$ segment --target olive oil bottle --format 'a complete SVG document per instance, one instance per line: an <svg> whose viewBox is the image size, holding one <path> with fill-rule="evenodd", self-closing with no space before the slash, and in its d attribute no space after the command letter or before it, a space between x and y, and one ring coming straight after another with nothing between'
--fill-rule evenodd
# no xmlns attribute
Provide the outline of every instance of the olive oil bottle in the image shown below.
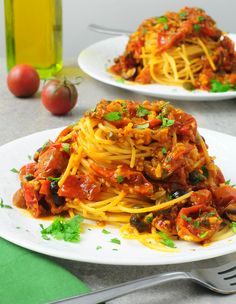
<svg viewBox="0 0 236 304"><path fill-rule="evenodd" d="M9 71L14 65L22 63L29 64L36 68L41 78L45 79L57 73L62 67L62 4L61 0L4 0L5 12L6 53L7 57L7 66Z"/></svg>

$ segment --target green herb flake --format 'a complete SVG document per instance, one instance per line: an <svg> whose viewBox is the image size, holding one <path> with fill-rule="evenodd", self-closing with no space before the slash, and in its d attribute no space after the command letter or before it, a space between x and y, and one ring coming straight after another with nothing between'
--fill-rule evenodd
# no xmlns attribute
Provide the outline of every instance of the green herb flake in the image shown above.
<svg viewBox="0 0 236 304"><path fill-rule="evenodd" d="M181 215L181 218L188 222L191 222L192 221L192 217L188 217L185 215Z"/></svg>
<svg viewBox="0 0 236 304"><path fill-rule="evenodd" d="M140 130L145 129L149 127L149 123L145 123L145 124L138 125L137 124L136 129L142 129Z"/></svg>
<svg viewBox="0 0 236 304"><path fill-rule="evenodd" d="M111 234L111 232L105 229L102 229L102 233L105 234Z"/></svg>
<svg viewBox="0 0 236 304"><path fill-rule="evenodd" d="M186 12L182 12L179 14L179 18L182 20L183 20L187 19L188 13Z"/></svg>
<svg viewBox="0 0 236 304"><path fill-rule="evenodd" d="M172 126L173 124L174 126L175 120L172 120L164 117L163 119L162 117L162 124L160 128L161 129Z"/></svg>
<svg viewBox="0 0 236 304"><path fill-rule="evenodd" d="M210 217L216 215L216 212L214 211L210 212L209 212L205 215L208 217Z"/></svg>
<svg viewBox="0 0 236 304"><path fill-rule="evenodd" d="M62 143L62 147L63 151L67 152L65 153L70 153L70 144L68 143Z"/></svg>
<svg viewBox="0 0 236 304"><path fill-rule="evenodd" d="M159 109L161 109L165 107L167 105L171 103L169 102L164 102L163 104L159 106Z"/></svg>
<svg viewBox="0 0 236 304"><path fill-rule="evenodd" d="M201 168L203 172L203 174L207 179L209 177L209 173L207 168L205 167L207 166L202 166Z"/></svg>
<svg viewBox="0 0 236 304"><path fill-rule="evenodd" d="M12 168L10 171L14 173L17 173L18 175L19 172L20 171L15 168Z"/></svg>
<svg viewBox="0 0 236 304"><path fill-rule="evenodd" d="M161 237L161 241L160 242L166 246L172 248L176 248L176 246L174 242L163 232L158 232L159 236Z"/></svg>
<svg viewBox="0 0 236 304"><path fill-rule="evenodd" d="M122 183L124 179L123 176L119 175L117 177L117 181L120 185Z"/></svg>
<svg viewBox="0 0 236 304"><path fill-rule="evenodd" d="M198 16L198 21L200 22L204 22L205 21L205 17L201 16Z"/></svg>
<svg viewBox="0 0 236 304"><path fill-rule="evenodd" d="M137 116L140 117L144 117L152 112L150 112L150 111L145 108L141 105L139 105L137 109Z"/></svg>
<svg viewBox="0 0 236 304"><path fill-rule="evenodd" d="M111 121L117 121L122 119L122 116L120 112L111 112L109 113L108 113L104 116L106 120Z"/></svg>
<svg viewBox="0 0 236 304"><path fill-rule="evenodd" d="M219 81L215 79L212 79L211 82L211 87L210 91L214 93L225 92L229 91L232 87L230 83L228 83L224 84Z"/></svg>
<svg viewBox="0 0 236 304"><path fill-rule="evenodd" d="M194 228L198 228L200 226L200 222L198 221L194 221L193 226Z"/></svg>
<svg viewBox="0 0 236 304"><path fill-rule="evenodd" d="M202 233L198 236L201 238L205 238L207 236L208 232L209 231L206 231Z"/></svg>
<svg viewBox="0 0 236 304"><path fill-rule="evenodd" d="M168 30L169 28L168 24L164 24L164 30Z"/></svg>
<svg viewBox="0 0 236 304"><path fill-rule="evenodd" d="M168 18L165 16L159 16L161 17L157 17L157 23L162 24L163 23L167 23L168 22Z"/></svg>
<svg viewBox="0 0 236 304"><path fill-rule="evenodd" d="M225 184L230 186L235 187L236 185L235 184L231 184L231 180L230 179L226 181Z"/></svg>
<svg viewBox="0 0 236 304"><path fill-rule="evenodd" d="M54 182L58 182L60 179L60 177L55 177L49 176L48 179L49 181Z"/></svg>
<svg viewBox="0 0 236 304"><path fill-rule="evenodd" d="M102 246L98 245L96 248L96 250L98 250L102 249Z"/></svg>
<svg viewBox="0 0 236 304"><path fill-rule="evenodd" d="M1 197L0 200L0 208L13 209L13 207L9 205L7 205L3 203L3 199Z"/></svg>
<svg viewBox="0 0 236 304"><path fill-rule="evenodd" d="M230 223L230 227L235 234L236 232L236 221L235 223L234 221Z"/></svg>
<svg viewBox="0 0 236 304"><path fill-rule="evenodd" d="M16 229L20 229L19 225L18 227L17 225Z"/></svg>
<svg viewBox="0 0 236 304"><path fill-rule="evenodd" d="M121 241L119 239L115 238L114 238L110 240L110 242L116 244L120 245L121 243Z"/></svg>
<svg viewBox="0 0 236 304"><path fill-rule="evenodd" d="M200 31L201 27L201 25L199 24L195 24L194 23L193 28L195 31Z"/></svg>
<svg viewBox="0 0 236 304"><path fill-rule="evenodd" d="M118 83L122 83L121 84L125 83L125 80L122 78L118 78L120 79L116 79L117 84Z"/></svg>
<svg viewBox="0 0 236 304"><path fill-rule="evenodd" d="M165 147L161 147L163 148L161 150L163 155L166 155L167 153L167 151Z"/></svg>
<svg viewBox="0 0 236 304"><path fill-rule="evenodd" d="M116 248L111 249L114 251L118 251L118 249Z"/></svg>
<svg viewBox="0 0 236 304"><path fill-rule="evenodd" d="M30 155L27 156L29 160L32 160L32 156Z"/></svg>
<svg viewBox="0 0 236 304"><path fill-rule="evenodd" d="M42 151L45 149L49 142L49 140L47 140L40 149Z"/></svg>
<svg viewBox="0 0 236 304"><path fill-rule="evenodd" d="M149 224L151 224L154 218L154 216L152 215L148 216L145 218L145 221Z"/></svg>
<svg viewBox="0 0 236 304"><path fill-rule="evenodd" d="M94 107L90 109L90 112L96 112L96 107Z"/></svg>
<svg viewBox="0 0 236 304"><path fill-rule="evenodd" d="M42 230L41 229L41 234L44 239L48 240L50 235L51 236L58 240L63 240L67 242L80 242L80 231L81 231L80 227L83 220L83 218L79 215L77 215L70 219L67 219L60 217L55 218L55 219L51 225L46 228L45 229L41 223L40 226Z"/></svg>

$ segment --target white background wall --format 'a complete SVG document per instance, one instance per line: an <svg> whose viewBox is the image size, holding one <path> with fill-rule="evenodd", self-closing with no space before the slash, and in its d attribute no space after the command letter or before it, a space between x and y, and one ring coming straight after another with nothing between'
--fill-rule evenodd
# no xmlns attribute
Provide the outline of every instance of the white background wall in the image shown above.
<svg viewBox="0 0 236 304"><path fill-rule="evenodd" d="M137 27L142 20L149 17L162 15L167 10L178 10L185 5L190 6L197 6L204 9L216 20L219 27L225 31L236 32L236 0L63 0L63 38L64 58L72 57L76 57L82 49L97 41L101 40L110 36L92 32L87 29L88 23L95 23L112 27L123 28L133 30ZM4 14L3 4L4 0L0 0L1 7L0 12L0 56L5 56Z"/></svg>

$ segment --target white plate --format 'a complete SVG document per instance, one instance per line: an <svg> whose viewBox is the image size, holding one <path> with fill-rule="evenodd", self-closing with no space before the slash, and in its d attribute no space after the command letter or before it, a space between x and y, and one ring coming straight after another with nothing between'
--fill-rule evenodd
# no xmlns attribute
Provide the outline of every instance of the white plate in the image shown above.
<svg viewBox="0 0 236 304"><path fill-rule="evenodd" d="M113 64L114 59L123 53L128 40L128 36L118 36L118 37L107 39L94 44L82 51L78 58L78 64L82 70L92 77L104 83L108 84L138 93L146 95L178 100L209 101L231 99L236 97L236 92L232 91L221 93L213 93L199 90L189 91L177 86L170 86L155 84L146 85L136 84L132 82L126 81L123 83L118 82L115 76L110 73L108 73L106 69ZM229 34L229 37L236 43L236 34Z"/></svg>
<svg viewBox="0 0 236 304"><path fill-rule="evenodd" d="M48 255L72 260L106 264L133 265L147 265L170 264L180 263L206 259L230 253L236 251L236 235L222 241L217 242L206 247L182 241L176 241L179 252L169 252L165 253L156 251L145 247L135 240L126 240L121 237L117 228L106 227L112 234L103 234L101 229L97 229L87 230L81 234L81 242L77 244L54 240L44 240L41 236L39 223L48 226L50 221L32 218L14 206L13 209L0 208L0 236L20 246ZM55 139L61 129L54 129L45 131L21 138L0 147L1 170L0 171L0 197L2 197L5 204L12 205L12 195L19 187L19 182L17 174L11 172L11 168L19 168L26 163L30 162L28 156L32 154L49 139ZM210 147L210 155L216 155L218 164L227 178L235 182L236 170L235 158L236 144L236 138L231 136L204 129L199 130L205 138ZM109 241L113 238L119 238L121 245L114 244ZM102 249L96 250L96 246L102 246Z"/></svg>

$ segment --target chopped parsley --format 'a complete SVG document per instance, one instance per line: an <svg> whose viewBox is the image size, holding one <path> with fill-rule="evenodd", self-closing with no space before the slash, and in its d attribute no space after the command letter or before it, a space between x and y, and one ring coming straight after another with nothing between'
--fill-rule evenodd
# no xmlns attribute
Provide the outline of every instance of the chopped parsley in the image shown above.
<svg viewBox="0 0 236 304"><path fill-rule="evenodd" d="M62 147L63 151L65 151L67 153L71 152L70 151L70 144L68 143L62 143Z"/></svg>
<svg viewBox="0 0 236 304"><path fill-rule="evenodd" d="M231 222L230 227L235 234L236 232L236 222L232 221L234 222Z"/></svg>
<svg viewBox="0 0 236 304"><path fill-rule="evenodd" d="M120 185L122 183L124 179L123 176L119 175L117 177L117 181Z"/></svg>
<svg viewBox="0 0 236 304"><path fill-rule="evenodd" d="M2 197L1 199L0 197L0 208L14 209L12 207L12 206L4 204L3 201Z"/></svg>
<svg viewBox="0 0 236 304"><path fill-rule="evenodd" d="M199 31L201 29L201 25L199 24L193 24L193 28L195 31Z"/></svg>
<svg viewBox="0 0 236 304"><path fill-rule="evenodd" d="M49 181L54 182L58 182L60 179L60 177L55 177L49 176L48 179Z"/></svg>
<svg viewBox="0 0 236 304"><path fill-rule="evenodd" d="M163 155L166 155L167 153L167 151L165 147L161 147L163 148L161 150Z"/></svg>
<svg viewBox="0 0 236 304"><path fill-rule="evenodd" d="M181 218L188 222L191 222L192 221L192 217L188 217L185 215L181 215Z"/></svg>
<svg viewBox="0 0 236 304"><path fill-rule="evenodd" d="M173 120L163 117L162 120L162 124L160 128L162 129L168 127L172 126L175 122L175 120Z"/></svg>
<svg viewBox="0 0 236 304"><path fill-rule="evenodd" d="M144 117L152 112L150 112L150 111L145 108L141 105L139 105L137 109L137 116L140 117Z"/></svg>
<svg viewBox="0 0 236 304"><path fill-rule="evenodd" d="M201 16L199 16L198 19L199 22L204 22L205 21L205 17Z"/></svg>
<svg viewBox="0 0 236 304"><path fill-rule="evenodd" d="M32 160L32 156L30 155L28 155L28 159L31 160Z"/></svg>
<svg viewBox="0 0 236 304"><path fill-rule="evenodd" d="M56 239L59 240L63 240L69 242L80 242L80 230L81 232L80 226L83 220L83 218L79 215L77 215L70 219L67 219L60 217L55 218L55 219L51 225L46 228L44 228L42 224L40 224L42 237L46 240L50 240L49 236L51 236Z"/></svg>
<svg viewBox="0 0 236 304"><path fill-rule="evenodd" d="M118 78L120 79L116 79L116 82L124 84L123 83L126 81L122 78Z"/></svg>
<svg viewBox="0 0 236 304"><path fill-rule="evenodd" d="M17 173L18 175L19 172L20 171L15 168L12 168L10 171L14 173Z"/></svg>
<svg viewBox="0 0 236 304"><path fill-rule="evenodd" d="M102 232L104 234L110 234L111 232L105 229L103 229Z"/></svg>
<svg viewBox="0 0 236 304"><path fill-rule="evenodd" d="M235 187L235 185L233 184L231 184L231 179L230 179L226 181L225 184L230 186Z"/></svg>
<svg viewBox="0 0 236 304"><path fill-rule="evenodd" d="M163 232L158 232L159 236L161 237L161 241L160 242L166 246L172 248L176 248L176 246L174 242Z"/></svg>
<svg viewBox="0 0 236 304"><path fill-rule="evenodd" d="M96 112L96 107L94 107L90 109L90 112Z"/></svg>
<svg viewBox="0 0 236 304"><path fill-rule="evenodd" d="M208 232L209 231L204 231L206 232L202 232L199 236L201 238L205 238L207 236Z"/></svg>
<svg viewBox="0 0 236 304"><path fill-rule="evenodd" d="M96 250L98 250L102 249L102 246L98 245L96 248Z"/></svg>
<svg viewBox="0 0 236 304"><path fill-rule="evenodd" d="M179 18L182 20L186 20L188 15L188 13L186 12L182 12L179 14Z"/></svg>
<svg viewBox="0 0 236 304"><path fill-rule="evenodd" d="M200 222L198 221L194 221L193 226L194 228L198 228L200 226Z"/></svg>
<svg viewBox="0 0 236 304"><path fill-rule="evenodd" d="M121 243L121 241L119 239L115 238L114 238L110 240L110 242L116 244L120 245Z"/></svg>
<svg viewBox="0 0 236 304"><path fill-rule="evenodd" d="M168 22L168 18L165 16L159 16L161 17L157 17L157 23L161 24L162 23L167 23Z"/></svg>
<svg viewBox="0 0 236 304"><path fill-rule="evenodd" d="M106 120L111 121L116 121L121 120L122 116L120 112L111 112L109 113L108 113L104 116Z"/></svg>
<svg viewBox="0 0 236 304"><path fill-rule="evenodd" d="M224 84L219 81L215 79L212 79L211 82L211 89L210 91L214 93L222 92L226 92L230 90L230 89L234 89L230 83L226 83Z"/></svg>
<svg viewBox="0 0 236 304"><path fill-rule="evenodd" d="M111 249L114 251L118 251L118 249L116 248Z"/></svg>
<svg viewBox="0 0 236 304"><path fill-rule="evenodd" d="M164 30L168 30L169 28L168 24L164 24Z"/></svg>
<svg viewBox="0 0 236 304"><path fill-rule="evenodd" d="M209 177L209 173L207 168L205 167L207 166L202 166L201 168L203 172L203 174L207 179Z"/></svg>
<svg viewBox="0 0 236 304"><path fill-rule="evenodd" d="M148 216L145 218L145 219L148 224L151 224L154 218L154 216L152 215Z"/></svg>
<svg viewBox="0 0 236 304"><path fill-rule="evenodd" d="M149 123L144 123L146 124L137 125L136 128L137 129L145 129L149 127Z"/></svg>

